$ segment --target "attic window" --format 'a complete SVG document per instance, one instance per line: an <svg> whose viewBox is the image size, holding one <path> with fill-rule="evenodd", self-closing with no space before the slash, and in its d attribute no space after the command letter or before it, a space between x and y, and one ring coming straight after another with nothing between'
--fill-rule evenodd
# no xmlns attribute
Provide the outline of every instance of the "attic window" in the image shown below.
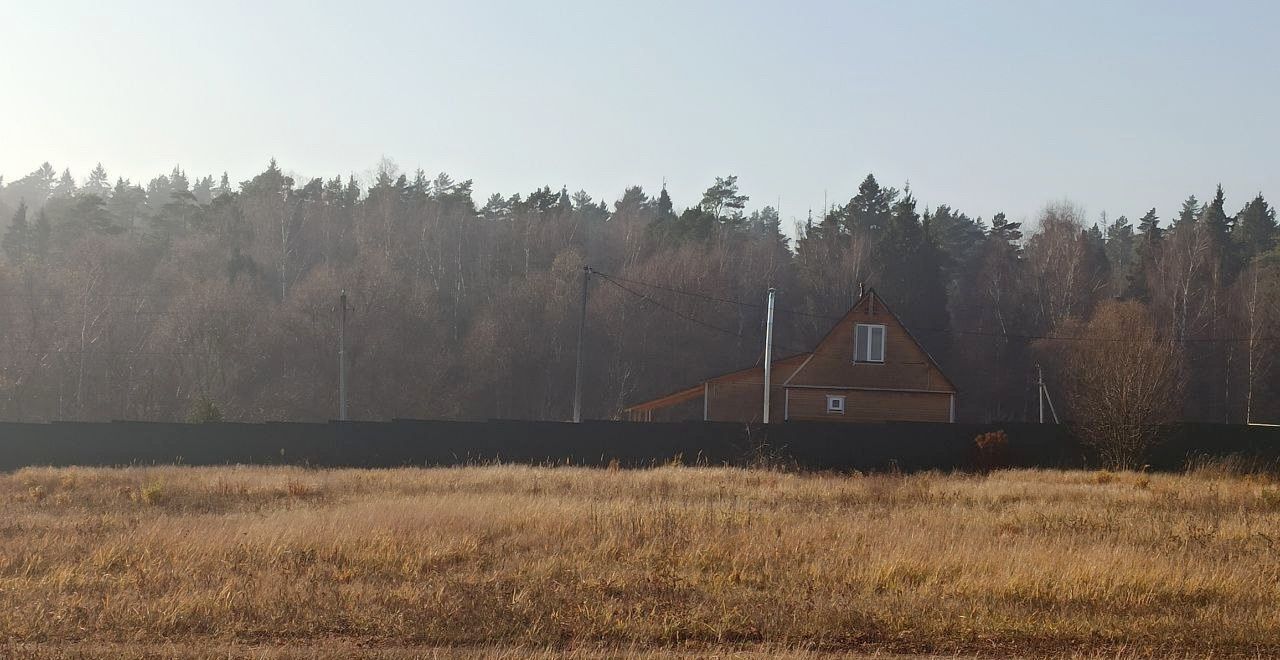
<svg viewBox="0 0 1280 660"><path fill-rule="evenodd" d="M845 404L846 398L842 395L827 395L826 399L827 403L826 412L834 414L844 414L845 410Z"/></svg>
<svg viewBox="0 0 1280 660"><path fill-rule="evenodd" d="M854 362L883 363L885 351L885 325L857 324L855 331Z"/></svg>

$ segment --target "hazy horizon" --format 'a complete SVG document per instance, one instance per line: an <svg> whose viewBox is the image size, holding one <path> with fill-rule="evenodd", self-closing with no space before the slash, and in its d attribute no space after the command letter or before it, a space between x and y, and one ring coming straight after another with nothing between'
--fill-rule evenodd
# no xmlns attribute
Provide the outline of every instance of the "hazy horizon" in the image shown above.
<svg viewBox="0 0 1280 660"><path fill-rule="evenodd" d="M1096 214L1138 216L1154 203L1166 221L1188 193L1204 197L1221 181L1234 209L1275 183L1268 160L1280 145L1280 131L1269 118L1277 97L1266 29L1280 17L1280 8L1264 4L1071 3L810 3L778 10L762 3L649 3L639 9L572 2L534 8L504 2L481 7L390 2L365 3L353 12L338 4L234 2L214 8L138 2L110 5L52 1L10 7L10 25L21 26L0 42L1 77L16 98L0 131L0 173L11 182L46 161L81 178L99 161L115 176L145 181L180 164L191 175L229 173L234 182L248 179L275 157L286 170L325 178L370 169L385 155L410 172L417 168L475 180L477 198L563 185L612 202L630 184L656 191L665 179L678 205L690 205L716 175L737 174L753 208L780 203L786 223L824 204L846 201L867 171L897 188L909 181L928 207L943 203L986 218L998 210L1026 219L1049 201L1070 198Z"/></svg>

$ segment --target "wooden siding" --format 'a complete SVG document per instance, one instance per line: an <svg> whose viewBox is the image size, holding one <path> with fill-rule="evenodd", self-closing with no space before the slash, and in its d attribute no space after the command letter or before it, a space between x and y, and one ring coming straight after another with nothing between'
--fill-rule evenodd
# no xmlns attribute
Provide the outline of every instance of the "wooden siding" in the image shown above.
<svg viewBox="0 0 1280 660"><path fill-rule="evenodd" d="M952 422L955 387L873 290L861 297L812 352L774 361L771 392L770 421L808 420L863 422L894 421ZM688 389L626 409L633 419L670 419L679 407L691 420L705 418L712 421L755 422L762 421L763 389L763 368L757 366L705 380L703 397ZM885 326L884 362L875 363L854 363L856 327L859 323ZM846 396L846 411L842 414L826 413L827 394ZM690 414L694 396L700 404L697 416Z"/></svg>
<svg viewBox="0 0 1280 660"><path fill-rule="evenodd" d="M787 388L787 421L867 422L906 421L951 422L951 393L934 393L798 388ZM828 395L846 396L846 409L843 414L827 413L826 408Z"/></svg>
<svg viewBox="0 0 1280 660"><path fill-rule="evenodd" d="M928 390L954 392L954 388L897 318L884 305L877 295L873 292L864 296L833 328L815 349L811 357L786 384L825 387L853 387L901 390ZM885 326L884 363L857 363L853 362L855 329L859 323Z"/></svg>
<svg viewBox="0 0 1280 660"><path fill-rule="evenodd" d="M759 422L763 417L763 389L764 379L762 366L711 379L706 383L707 393L707 420L712 421L726 421ZM774 361L771 375L770 422L779 422L784 420L784 392L781 384L793 375L808 356L801 355Z"/></svg>

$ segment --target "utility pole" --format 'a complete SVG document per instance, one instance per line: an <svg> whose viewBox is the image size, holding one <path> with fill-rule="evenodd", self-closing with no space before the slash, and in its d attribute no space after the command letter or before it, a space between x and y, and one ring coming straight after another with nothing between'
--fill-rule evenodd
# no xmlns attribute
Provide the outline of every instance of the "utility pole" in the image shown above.
<svg viewBox="0 0 1280 660"><path fill-rule="evenodd" d="M1039 423L1042 424L1045 422L1044 413L1045 395L1043 377L1041 366L1037 363L1036 367L1037 371L1037 383L1039 403Z"/></svg>
<svg viewBox="0 0 1280 660"><path fill-rule="evenodd" d="M765 424L770 423L770 401L771 379L772 343L775 291L772 286L768 289L767 310L766 330L764 360L764 373L763 410L762 419Z"/></svg>
<svg viewBox="0 0 1280 660"><path fill-rule="evenodd" d="M338 353L339 361L339 418L342 422L347 420L346 372L345 345L345 332L347 308L347 295L344 288L340 295L339 349Z"/></svg>
<svg viewBox="0 0 1280 660"><path fill-rule="evenodd" d="M1045 423L1045 404L1047 402L1055 424L1061 423L1060 422L1043 378L1043 372L1040 364L1036 363L1037 375L1037 382L1039 397L1039 423Z"/></svg>
<svg viewBox="0 0 1280 660"><path fill-rule="evenodd" d="M583 271L580 315L578 333L576 354L575 385L573 403L573 423L581 423L582 380L583 376L584 348L589 280L592 270L590 266L584 266Z"/></svg>

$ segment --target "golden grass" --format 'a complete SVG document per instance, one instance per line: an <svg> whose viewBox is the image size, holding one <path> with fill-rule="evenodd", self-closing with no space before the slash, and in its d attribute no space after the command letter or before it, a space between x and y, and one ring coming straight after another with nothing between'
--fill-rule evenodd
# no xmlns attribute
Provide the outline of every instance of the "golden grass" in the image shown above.
<svg viewBox="0 0 1280 660"><path fill-rule="evenodd" d="M726 469L670 467L639 471L497 466L471 468L319 471L274 467L85 469L24 469L0 478L0 655L203 656L192 649L239 650L257 657L342 657L347 651L403 658L466 648L467 657L519 657L537 651L545 657L720 652L734 658L780 652L810 658L825 652L1197 657L1204 654L1267 657L1280 654L1280 488L1269 479L1205 472L1189 475L1031 471L996 472L989 475L834 476Z"/></svg>

